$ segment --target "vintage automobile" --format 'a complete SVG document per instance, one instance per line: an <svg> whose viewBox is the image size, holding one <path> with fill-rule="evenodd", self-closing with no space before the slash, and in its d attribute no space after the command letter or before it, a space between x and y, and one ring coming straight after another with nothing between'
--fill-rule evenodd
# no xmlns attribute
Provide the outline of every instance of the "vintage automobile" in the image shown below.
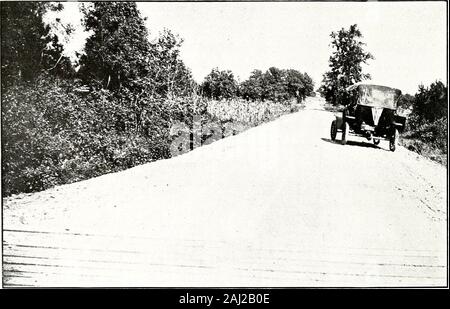
<svg viewBox="0 0 450 309"><path fill-rule="evenodd" d="M346 144L350 135L360 136L365 137L368 141L372 140L375 145L379 144L381 140L389 140L389 150L395 151L398 142L399 134L405 129L406 118L397 114L397 104L401 94L400 90L384 86L365 84L356 84L347 88L348 101L341 115L336 116L336 119L331 122L331 139L334 141L338 132L342 132L342 144Z"/></svg>

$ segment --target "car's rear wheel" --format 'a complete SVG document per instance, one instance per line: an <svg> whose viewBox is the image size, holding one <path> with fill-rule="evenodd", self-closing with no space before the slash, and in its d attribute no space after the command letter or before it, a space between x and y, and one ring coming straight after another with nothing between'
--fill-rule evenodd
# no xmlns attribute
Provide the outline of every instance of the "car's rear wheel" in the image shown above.
<svg viewBox="0 0 450 309"><path fill-rule="evenodd" d="M380 141L380 139L375 139L374 137L373 142L374 145L379 145Z"/></svg>
<svg viewBox="0 0 450 309"><path fill-rule="evenodd" d="M342 134L342 142L341 140L342 145L344 145L348 142L347 141L349 134L349 124L346 122L343 123Z"/></svg>
<svg viewBox="0 0 450 309"><path fill-rule="evenodd" d="M337 133L337 129L336 120L332 121L331 125L330 134L331 136L331 140L335 141Z"/></svg>
<svg viewBox="0 0 450 309"><path fill-rule="evenodd" d="M395 151L398 143L399 135L398 129L395 129L394 133L393 134L390 139L389 148L393 153Z"/></svg>

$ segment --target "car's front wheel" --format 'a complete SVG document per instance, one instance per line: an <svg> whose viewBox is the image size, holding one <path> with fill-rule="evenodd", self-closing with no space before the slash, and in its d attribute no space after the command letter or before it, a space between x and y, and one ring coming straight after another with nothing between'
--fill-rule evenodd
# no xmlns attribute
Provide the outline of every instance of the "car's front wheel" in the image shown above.
<svg viewBox="0 0 450 309"><path fill-rule="evenodd" d="M399 135L398 129L395 129L395 130L392 136L391 136L389 145L390 151L394 152L396 149L398 143Z"/></svg>

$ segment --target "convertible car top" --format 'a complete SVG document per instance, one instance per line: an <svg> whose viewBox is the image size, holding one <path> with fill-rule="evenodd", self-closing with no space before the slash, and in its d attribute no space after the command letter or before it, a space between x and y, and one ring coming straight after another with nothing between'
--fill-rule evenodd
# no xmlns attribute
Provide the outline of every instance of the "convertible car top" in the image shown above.
<svg viewBox="0 0 450 309"><path fill-rule="evenodd" d="M401 95L401 90L385 86L376 85L368 84L356 84L347 88L347 91L356 94L356 104L373 107L393 109L397 109L397 103Z"/></svg>

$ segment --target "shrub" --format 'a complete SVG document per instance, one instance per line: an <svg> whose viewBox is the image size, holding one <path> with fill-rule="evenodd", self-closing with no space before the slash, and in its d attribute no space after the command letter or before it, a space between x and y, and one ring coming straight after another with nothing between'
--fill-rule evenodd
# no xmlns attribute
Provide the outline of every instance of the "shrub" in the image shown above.
<svg viewBox="0 0 450 309"><path fill-rule="evenodd" d="M447 164L447 159L446 161L448 143L447 112L447 88L443 83L438 81L430 85L427 89L423 85L419 86L419 90L414 97L406 95L403 100L408 108L412 107L412 111L408 118L406 130L402 143L409 149L417 152L436 161Z"/></svg>
<svg viewBox="0 0 450 309"><path fill-rule="evenodd" d="M419 86L419 91L416 93L413 105L413 112L418 118L419 122L432 122L443 117L446 117L448 108L447 105L447 88L442 82L438 81L433 83L427 88L422 85Z"/></svg>
<svg viewBox="0 0 450 309"><path fill-rule="evenodd" d="M3 194L7 195L15 193L39 191L58 184L68 183L127 168L157 159L170 157L169 142L170 115L165 111L164 100L143 96L138 100L134 97L127 97L126 93L121 97L104 90L93 90L85 95L76 94L73 83L45 76L38 79L36 83L15 85L2 95L2 118Z"/></svg>

